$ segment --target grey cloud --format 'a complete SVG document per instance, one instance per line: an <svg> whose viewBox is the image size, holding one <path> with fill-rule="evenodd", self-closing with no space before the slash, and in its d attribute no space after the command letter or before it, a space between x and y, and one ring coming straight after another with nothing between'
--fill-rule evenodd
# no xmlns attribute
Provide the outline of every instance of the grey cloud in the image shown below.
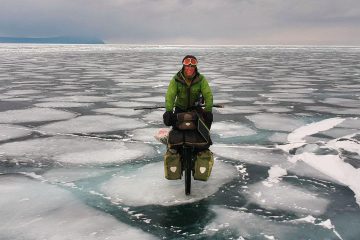
<svg viewBox="0 0 360 240"><path fill-rule="evenodd" d="M18 1L2 0L0 11L0 35L23 36L47 36L70 35L95 36L114 42L137 43L199 43L264 44L268 43L273 44L280 43L299 44L313 41L319 43L330 43L328 37L332 38L331 42L335 42L347 44L360 44L360 30L358 30L360 11L360 2L356 0L240 0L181 0L107 0L103 1L91 0L22 0ZM328 36L320 36L322 31L329 32ZM351 36L345 36L350 30ZM299 41L295 42L298 36Z"/></svg>

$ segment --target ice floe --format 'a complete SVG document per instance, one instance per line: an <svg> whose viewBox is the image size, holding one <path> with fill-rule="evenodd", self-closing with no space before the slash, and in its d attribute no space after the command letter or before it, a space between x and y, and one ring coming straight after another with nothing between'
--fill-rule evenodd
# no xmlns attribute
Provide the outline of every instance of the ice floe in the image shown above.
<svg viewBox="0 0 360 240"><path fill-rule="evenodd" d="M247 192L249 201L253 202L267 209L280 209L297 213L305 214L320 215L324 213L330 201L321 197L320 197L315 193L309 191L283 182L279 182L275 184L267 184L267 182L260 182L255 184L248 186Z"/></svg>
<svg viewBox="0 0 360 240"><path fill-rule="evenodd" d="M119 116L132 116L141 114L144 111L142 110L136 110L129 108L99 108L101 109L92 110L95 112L109 114Z"/></svg>
<svg viewBox="0 0 360 240"><path fill-rule="evenodd" d="M88 107L92 105L93 105L93 103L79 102L44 102L42 103L38 103L33 105L37 107L50 108L65 108L82 107Z"/></svg>
<svg viewBox="0 0 360 240"><path fill-rule="evenodd" d="M90 133L107 132L145 127L146 125L145 123L139 120L134 119L117 117L113 116L105 115L89 115L85 116L82 116L65 121L55 122L57 123L51 123L40 127L39 131L50 134L59 133Z"/></svg>
<svg viewBox="0 0 360 240"><path fill-rule="evenodd" d="M36 122L51 121L68 119L76 116L76 114L70 112L59 110L47 108L28 108L30 109L11 110L0 112L0 122L3 123L15 123Z"/></svg>
<svg viewBox="0 0 360 240"><path fill-rule="evenodd" d="M222 138L226 138L240 136L247 136L256 134L256 131L255 131L243 124L235 122L227 121L222 121L220 122L216 122L212 125L211 129L211 133L217 134L218 135Z"/></svg>
<svg viewBox="0 0 360 240"><path fill-rule="evenodd" d="M236 145L214 144L211 148L215 155L221 156L221 157L247 163L264 166L271 166L285 162L287 159L287 155L282 153L277 152L276 150L263 147L244 146Z"/></svg>
<svg viewBox="0 0 360 240"><path fill-rule="evenodd" d="M67 191L52 185L28 179L24 177L4 176L0 176L0 205L2 206L0 212L0 238L17 240L24 239L77 239L81 240L104 239L119 239L119 237L126 239L156 239L155 237L136 228L130 226L119 221L112 216L89 206L73 196Z"/></svg>
<svg viewBox="0 0 360 240"><path fill-rule="evenodd" d="M329 118L331 119L326 119L321 121L312 123L298 128L289 134L287 138L288 142L289 143L284 145L280 145L277 147L287 152L291 149L299 147L305 144L306 142L305 137L324 131L331 129L337 125L343 122L345 119L339 118Z"/></svg>
<svg viewBox="0 0 360 240"><path fill-rule="evenodd" d="M11 90L6 92L3 94L10 95L26 95L39 94L43 91L37 90Z"/></svg>
<svg viewBox="0 0 360 240"><path fill-rule="evenodd" d="M220 161L215 161L212 173L208 181L207 182L197 181L192 181L191 195L187 196L184 192L184 180L166 180L164 176L164 170L163 161L160 162L148 164L138 169L134 172L130 172L126 175L119 175L114 177L102 185L101 189L106 195L111 197L113 201L117 201L124 204L133 206L150 205L166 205L164 206L183 204L197 201L210 196L218 191L221 186L230 181L235 177L236 172L234 167Z"/></svg>
<svg viewBox="0 0 360 240"><path fill-rule="evenodd" d="M289 115L277 114L259 113L261 114L250 115L252 116L247 116L246 118L253 122L257 128L261 129L274 130L290 132L304 125L304 122L300 120L290 116Z"/></svg>
<svg viewBox="0 0 360 240"><path fill-rule="evenodd" d="M144 120L150 123L157 124L162 123L163 121L163 117L164 111L153 111L143 116L143 120Z"/></svg>
<svg viewBox="0 0 360 240"><path fill-rule="evenodd" d="M155 96L153 97L147 97L139 98L135 98L129 99L133 101L146 102L162 103L165 103L165 96Z"/></svg>
<svg viewBox="0 0 360 240"><path fill-rule="evenodd" d="M223 108L219 108L215 109L218 113L223 114L235 114L252 113L257 113L261 111L261 109L260 107L252 106L228 106L230 107Z"/></svg>
<svg viewBox="0 0 360 240"><path fill-rule="evenodd" d="M75 96L74 95L73 91L71 94L73 95L69 96L53 97L45 98L41 99L41 101L50 102L91 102L89 103L98 102L105 102L109 101L109 98L101 96L83 96L79 95Z"/></svg>
<svg viewBox="0 0 360 240"><path fill-rule="evenodd" d="M354 192L357 203L360 205L360 184L359 186L360 178L360 170L355 168L341 159L339 155L317 155L314 153L309 152L306 152L293 156L289 159L291 162L302 161L321 172L335 179L341 183L347 186Z"/></svg>
<svg viewBox="0 0 360 240"><path fill-rule="evenodd" d="M145 142L149 142L155 144L160 144L160 142L156 140L154 136L156 135L161 128L143 128L141 129L136 129L130 132L129 134L131 137L131 139Z"/></svg>
<svg viewBox="0 0 360 240"><path fill-rule="evenodd" d="M106 141L82 137L72 137L58 136L52 137L7 143L0 145L0 153L9 158L13 158L13 161L30 162L43 161L47 163L52 161L65 163L78 164L95 164L120 162L154 156L155 152L152 147L142 143L126 143L118 141Z"/></svg>
<svg viewBox="0 0 360 240"><path fill-rule="evenodd" d="M3 141L16 138L23 137L28 135L31 134L32 130L28 128L21 126L5 124L0 124L0 141Z"/></svg>
<svg viewBox="0 0 360 240"><path fill-rule="evenodd" d="M248 239L277 239L281 240L292 239L309 239L315 235L317 236L321 236L324 240L335 236L333 232L311 223L304 223L298 227L299 223L283 222L273 220L263 216L253 213L237 210L233 210L218 206L214 206L210 208L217 216L207 225L203 231L203 233L215 238L217 237L216 233L221 232L235 232L239 240ZM304 224L307 224L307 231L304 231Z"/></svg>
<svg viewBox="0 0 360 240"><path fill-rule="evenodd" d="M138 102L124 101L121 101L117 102L109 102L106 104L113 106L123 108L131 108L140 107L153 106L153 104L149 103Z"/></svg>

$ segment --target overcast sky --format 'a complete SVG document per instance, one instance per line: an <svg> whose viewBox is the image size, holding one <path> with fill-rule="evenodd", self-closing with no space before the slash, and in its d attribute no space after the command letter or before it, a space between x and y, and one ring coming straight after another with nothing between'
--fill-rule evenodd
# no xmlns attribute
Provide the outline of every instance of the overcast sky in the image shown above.
<svg viewBox="0 0 360 240"><path fill-rule="evenodd" d="M109 43L179 44L305 44L354 45L360 45L360 0L0 0L0 36L31 37L70 36L91 36L100 38Z"/></svg>

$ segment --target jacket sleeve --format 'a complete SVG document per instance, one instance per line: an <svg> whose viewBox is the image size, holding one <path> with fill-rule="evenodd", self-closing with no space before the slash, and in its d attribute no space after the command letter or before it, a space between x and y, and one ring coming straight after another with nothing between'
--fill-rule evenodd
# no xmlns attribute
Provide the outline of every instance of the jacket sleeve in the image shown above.
<svg viewBox="0 0 360 240"><path fill-rule="evenodd" d="M213 102L213 95L210 87L208 83L208 82L204 76L203 79L201 83L201 91L205 101L205 111L212 112Z"/></svg>
<svg viewBox="0 0 360 240"><path fill-rule="evenodd" d="M165 105L166 111L173 111L174 103L176 98L177 90L177 85L174 78L170 81L170 84L169 84L165 99Z"/></svg>

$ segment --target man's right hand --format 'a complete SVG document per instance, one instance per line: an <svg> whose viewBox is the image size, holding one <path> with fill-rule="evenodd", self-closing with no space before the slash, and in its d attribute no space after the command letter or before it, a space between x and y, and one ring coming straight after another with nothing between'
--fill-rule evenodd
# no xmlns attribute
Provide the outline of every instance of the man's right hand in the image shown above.
<svg viewBox="0 0 360 240"><path fill-rule="evenodd" d="M172 126L174 123L174 115L172 111L166 111L163 115L163 121L166 126Z"/></svg>

